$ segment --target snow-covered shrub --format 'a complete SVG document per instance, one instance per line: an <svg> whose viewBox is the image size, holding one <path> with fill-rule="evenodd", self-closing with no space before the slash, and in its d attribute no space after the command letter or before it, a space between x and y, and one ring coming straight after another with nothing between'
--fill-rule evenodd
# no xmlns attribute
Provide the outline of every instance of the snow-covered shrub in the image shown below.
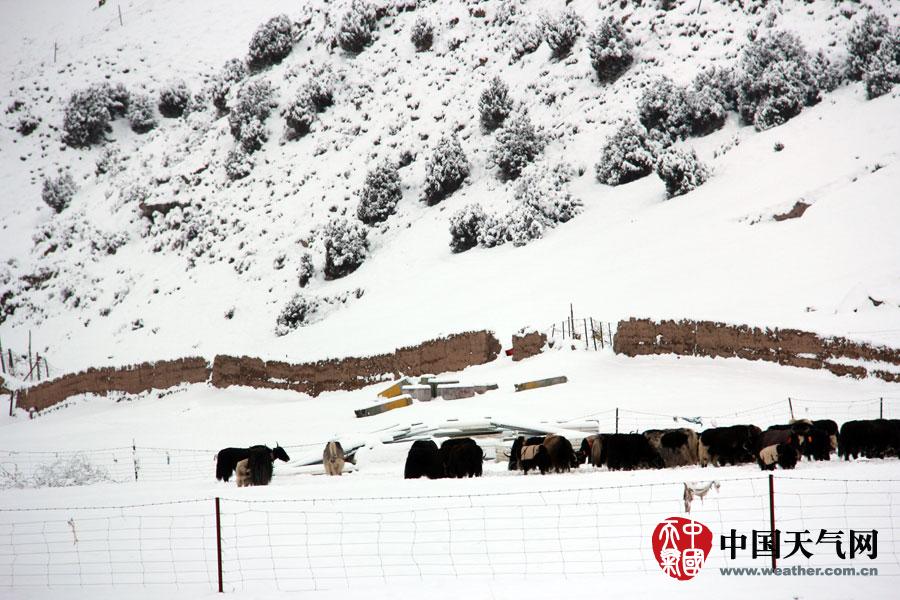
<svg viewBox="0 0 900 600"><path fill-rule="evenodd" d="M300 258L300 264L298 268L298 282L301 287L305 287L314 276L315 272L312 256L309 252L304 252Z"/></svg>
<svg viewBox="0 0 900 600"><path fill-rule="evenodd" d="M708 66L700 71L695 77L691 86L696 93L713 99L722 106L723 110L737 110L737 95L734 80L734 73L732 69L714 66Z"/></svg>
<svg viewBox="0 0 900 600"><path fill-rule="evenodd" d="M123 204L132 204L136 205L147 200L150 195L150 191L146 186L139 182L124 185L120 190L119 196Z"/></svg>
<svg viewBox="0 0 900 600"><path fill-rule="evenodd" d="M51 488L87 485L102 482L113 481L105 469L92 465L83 454L75 454L67 457L59 458L52 463L38 465L30 475L17 471L10 471L4 468L0 468L0 489L19 488Z"/></svg>
<svg viewBox="0 0 900 600"><path fill-rule="evenodd" d="M727 117L727 110L723 102L722 94L717 90L711 87L702 87L698 89L690 90L686 92L689 105L691 134L699 136L706 135L721 128L724 124Z"/></svg>
<svg viewBox="0 0 900 600"><path fill-rule="evenodd" d="M108 144L103 146L95 162L95 173L99 175L107 173L113 173L120 170L121 162L121 154L118 147L112 144Z"/></svg>
<svg viewBox="0 0 900 600"><path fill-rule="evenodd" d="M811 106L819 101L820 95L816 74L812 72L809 56L798 37L790 32L773 32L766 36L757 38L745 48L735 77L738 99L738 109L744 122L755 125L759 131L782 124L800 113L804 106Z"/></svg>
<svg viewBox="0 0 900 600"><path fill-rule="evenodd" d="M109 86L100 84L90 86L84 89L73 92L68 101L64 113L63 129L65 133L64 140L68 145L75 147L84 147L100 142L108 128L111 119L110 106Z"/></svg>
<svg viewBox="0 0 900 600"><path fill-rule="evenodd" d="M104 88L107 97L107 101L111 117L114 118L125 117L130 103L130 99L131 95L123 83L119 82L113 85L103 82L100 86Z"/></svg>
<svg viewBox="0 0 900 600"><path fill-rule="evenodd" d="M318 112L322 112L334 103L334 76L329 66L324 66L313 69L307 82L304 87L310 99Z"/></svg>
<svg viewBox="0 0 900 600"><path fill-rule="evenodd" d="M427 158L425 166L425 178L424 201L430 205L436 204L458 189L469 174L470 165L457 136L454 134L440 138L432 154Z"/></svg>
<svg viewBox="0 0 900 600"><path fill-rule="evenodd" d="M878 51L871 56L866 66L863 78L868 99L873 99L888 93L896 83L900 83L900 40L893 39L883 41Z"/></svg>
<svg viewBox="0 0 900 600"><path fill-rule="evenodd" d="M516 30L512 54L513 61L520 59L523 55L534 53L543 41L544 35L543 25L541 22L529 21L520 25Z"/></svg>
<svg viewBox="0 0 900 600"><path fill-rule="evenodd" d="M41 120L29 112L27 112L20 116L16 124L16 131L23 136L28 136L36 130Z"/></svg>
<svg viewBox="0 0 900 600"><path fill-rule="evenodd" d="M434 25L430 20L421 15L416 18L410 32L410 39L418 52L426 51L432 47L434 36Z"/></svg>
<svg viewBox="0 0 900 600"><path fill-rule="evenodd" d="M234 137L249 154L256 151L268 138L264 123L276 105L273 89L269 81L264 78L246 83L239 91L237 100L233 109L229 114L228 119L231 132Z"/></svg>
<svg viewBox="0 0 900 600"><path fill-rule="evenodd" d="M180 79L168 82L160 92L158 106L159 111L165 118L177 118L183 116L191 97L190 91L185 81Z"/></svg>
<svg viewBox="0 0 900 600"><path fill-rule="evenodd" d="M848 54L847 69L847 76L852 80L861 80L865 74L867 66L870 60L878 51L884 41L890 39L891 29L887 17L877 12L869 10L861 19L856 20L848 33L846 44Z"/></svg>
<svg viewBox="0 0 900 600"><path fill-rule="evenodd" d="M293 137L300 137L308 133L312 124L316 118L317 108L306 88L301 88L291 102L283 109L282 114Z"/></svg>
<svg viewBox="0 0 900 600"><path fill-rule="evenodd" d="M655 153L652 145L648 139L647 133L642 125L629 120L623 123L603 147L600 160L595 168L597 178L600 182L615 186L631 182L648 175L652 172L655 164Z"/></svg>
<svg viewBox="0 0 900 600"><path fill-rule="evenodd" d="M830 92L835 90L843 82L846 68L837 64L830 60L821 49L811 56L810 61L810 68L816 80L817 86L821 92Z"/></svg>
<svg viewBox="0 0 900 600"><path fill-rule="evenodd" d="M692 113L690 103L686 89L676 84L665 75L653 82L645 88L638 102L638 117L640 122L648 131L655 130L666 133L674 139L682 139L688 136L691 132Z"/></svg>
<svg viewBox="0 0 900 600"><path fill-rule="evenodd" d="M76 184L72 176L67 172L60 172L54 177L47 177L43 180L42 191L41 195L44 202L57 213L61 213L64 209L68 207L72 198L77 190Z"/></svg>
<svg viewBox="0 0 900 600"><path fill-rule="evenodd" d="M355 53L362 52L372 41L377 19L375 7L366 0L353 0L350 6L341 18L337 34L337 42L344 51Z"/></svg>
<svg viewBox="0 0 900 600"><path fill-rule="evenodd" d="M368 172L363 186L360 193L360 199L357 211L357 216L364 224L371 225L385 221L389 216L395 213L397 205L402 197L401 182L399 173L396 165L390 161L384 161Z"/></svg>
<svg viewBox="0 0 900 600"><path fill-rule="evenodd" d="M472 248L479 244L481 230L486 217L485 213L481 205L477 203L467 205L453 214L449 219L451 240L450 247L454 253L462 252Z"/></svg>
<svg viewBox="0 0 900 600"><path fill-rule="evenodd" d="M668 199L688 193L705 182L709 176L708 170L698 159L693 149L685 150L674 147L670 147L661 153L656 166L656 172L665 183Z"/></svg>
<svg viewBox="0 0 900 600"><path fill-rule="evenodd" d="M293 26L287 15L281 14L270 19L258 27L251 39L248 52L248 65L255 70L271 65L280 63L283 59L289 55L293 47Z"/></svg>
<svg viewBox="0 0 900 600"><path fill-rule="evenodd" d="M325 261L324 274L326 279L330 280L343 277L353 272L362 264L368 254L368 241L366 228L357 222L352 222L344 218L331 219L325 226L323 232L325 252Z"/></svg>
<svg viewBox="0 0 900 600"><path fill-rule="evenodd" d="M308 296L301 293L298 293L288 302L277 317L275 332L277 336L283 336L300 327L308 323L313 314L315 314L319 307L319 299L314 296Z"/></svg>
<svg viewBox="0 0 900 600"><path fill-rule="evenodd" d="M254 166L254 161L251 155L247 153L241 145L236 145L227 155L224 163L224 167L226 175L230 180L238 180L247 176L251 173Z"/></svg>
<svg viewBox="0 0 900 600"><path fill-rule="evenodd" d="M508 219L504 216L499 216L495 214L486 214L481 224L478 233L478 237L479 245L486 248L492 248L504 244L507 239L507 225Z"/></svg>
<svg viewBox="0 0 900 600"><path fill-rule="evenodd" d="M579 36L581 35L585 25L584 21L574 10L570 8L563 11L557 18L548 20L544 26L545 37L554 58L561 58L567 55L571 50Z"/></svg>
<svg viewBox="0 0 900 600"><path fill-rule="evenodd" d="M513 102L509 95L509 88L499 76L494 76L490 81L479 97L479 111L482 127L489 132L502 125L513 109Z"/></svg>
<svg viewBox="0 0 900 600"><path fill-rule="evenodd" d="M514 195L517 205L507 214L506 239L516 246L522 246L533 240L541 238L545 231L571 219L580 211L581 204L568 192L568 184L571 179L571 173L566 165L560 164L552 168L544 164L533 164L524 170L523 175L517 183Z"/></svg>
<svg viewBox="0 0 900 600"><path fill-rule="evenodd" d="M617 20L608 16L588 38L587 42L591 63L601 83L612 81L622 74L633 63L633 44Z"/></svg>
<svg viewBox="0 0 900 600"><path fill-rule="evenodd" d="M158 124L154 110L155 103L149 95L140 93L136 93L131 96L126 116L133 131L137 133L145 133L153 129Z"/></svg>
<svg viewBox="0 0 900 600"><path fill-rule="evenodd" d="M541 152L545 144L544 136L537 130L526 113L522 112L509 120L503 129L497 133L495 144L490 153L490 159L498 168L501 179L516 179L526 165L533 161L536 156Z"/></svg>
<svg viewBox="0 0 900 600"><path fill-rule="evenodd" d="M214 106L219 110L223 112L227 110L227 101L228 93L234 85L243 80L247 75L247 70L243 61L239 59L234 58L227 61L221 70L215 77L210 85L209 94Z"/></svg>

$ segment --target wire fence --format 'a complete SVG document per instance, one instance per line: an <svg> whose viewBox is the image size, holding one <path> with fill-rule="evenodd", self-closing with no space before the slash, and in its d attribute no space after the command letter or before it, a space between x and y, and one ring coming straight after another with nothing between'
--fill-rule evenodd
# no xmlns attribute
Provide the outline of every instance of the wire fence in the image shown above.
<svg viewBox="0 0 900 600"><path fill-rule="evenodd" d="M559 578L657 572L651 539L657 525L671 516L685 516L684 481L632 485L494 493L400 497L310 498L276 500L208 499L118 507L0 510L0 589L71 586L162 586L189 589L236 591L262 589L300 591L466 578L514 579L548 577ZM720 567L769 566L769 557L753 557L753 543L727 545L728 540L755 538L754 532L770 532L773 505L780 541L779 567L876 567L880 576L900 576L900 479L851 480L782 476L775 478L772 496L766 476L723 480L702 500L693 500L689 517L712 529L714 541L704 569L716 572ZM848 560L853 532L867 532L872 543ZM796 545L798 539L802 550L787 556ZM846 543L836 547L836 536Z"/></svg>

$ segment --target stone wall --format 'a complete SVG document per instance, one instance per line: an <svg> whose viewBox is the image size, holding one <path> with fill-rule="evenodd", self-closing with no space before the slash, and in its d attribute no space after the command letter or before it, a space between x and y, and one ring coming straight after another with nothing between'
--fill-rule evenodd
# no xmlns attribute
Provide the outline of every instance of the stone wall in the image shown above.
<svg viewBox="0 0 900 600"><path fill-rule="evenodd" d="M547 335L539 332L533 331L528 333L514 334L512 337L512 361L518 361L540 354L547 341Z"/></svg>
<svg viewBox="0 0 900 600"><path fill-rule="evenodd" d="M352 357L297 364L275 361L266 361L258 358L216 355L213 365L211 383L218 388L238 385L261 388L289 389L315 396L326 391L358 389L374 383L396 379L402 376L416 376L431 373L456 372L469 366L487 363L495 359L501 350L500 343L491 332L477 331L451 335L447 337L428 341L418 345L399 349L392 353L360 358Z"/></svg>
<svg viewBox="0 0 900 600"><path fill-rule="evenodd" d="M868 369L864 366L840 364L840 360L876 362L900 365L900 350L857 342L841 337L821 337L814 333L793 329L772 329L705 321L682 320L678 321L668 320L657 322L647 319L632 319L620 321L615 335L613 347L616 353L631 356L658 354L671 354L713 357L735 357L750 360L764 360L784 365L817 369L826 369L837 375L861 378L871 375L889 381L900 381L897 374L879 368Z"/></svg>
<svg viewBox="0 0 900 600"><path fill-rule="evenodd" d="M198 357L180 359L120 367L112 367L96 369L92 368L82 372L71 374L26 388L18 392L16 402L17 407L29 410L41 410L62 401L71 396L87 393L101 395L105 395L110 392L139 393L152 389L163 389L186 383L196 383L208 381L210 371L209 366L205 358Z"/></svg>

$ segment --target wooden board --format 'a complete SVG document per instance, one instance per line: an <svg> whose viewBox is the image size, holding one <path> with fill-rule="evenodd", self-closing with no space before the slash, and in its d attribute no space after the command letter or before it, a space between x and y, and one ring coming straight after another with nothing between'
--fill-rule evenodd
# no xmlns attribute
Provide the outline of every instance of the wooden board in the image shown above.
<svg viewBox="0 0 900 600"><path fill-rule="evenodd" d="M566 383L568 378L565 376L559 376L555 377L515 384L515 391L518 392L527 390L541 388Z"/></svg>
<svg viewBox="0 0 900 600"><path fill-rule="evenodd" d="M377 415L382 413L411 405L413 401L411 397L405 396L388 402L361 409L354 410L357 418L362 418Z"/></svg>
<svg viewBox="0 0 900 600"><path fill-rule="evenodd" d="M378 396L386 398L394 398L401 395L403 393L401 388L406 385L410 385L408 379L405 378L398 381L378 394Z"/></svg>

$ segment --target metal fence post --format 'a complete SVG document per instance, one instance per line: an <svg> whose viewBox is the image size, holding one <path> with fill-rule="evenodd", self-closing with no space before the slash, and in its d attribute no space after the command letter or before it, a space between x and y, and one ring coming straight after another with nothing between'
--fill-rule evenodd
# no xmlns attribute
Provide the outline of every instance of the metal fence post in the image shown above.
<svg viewBox="0 0 900 600"><path fill-rule="evenodd" d="M217 561L218 593L223 593L223 576L222 553L221 517L220 506L220 498L215 496L216 535Z"/></svg>

